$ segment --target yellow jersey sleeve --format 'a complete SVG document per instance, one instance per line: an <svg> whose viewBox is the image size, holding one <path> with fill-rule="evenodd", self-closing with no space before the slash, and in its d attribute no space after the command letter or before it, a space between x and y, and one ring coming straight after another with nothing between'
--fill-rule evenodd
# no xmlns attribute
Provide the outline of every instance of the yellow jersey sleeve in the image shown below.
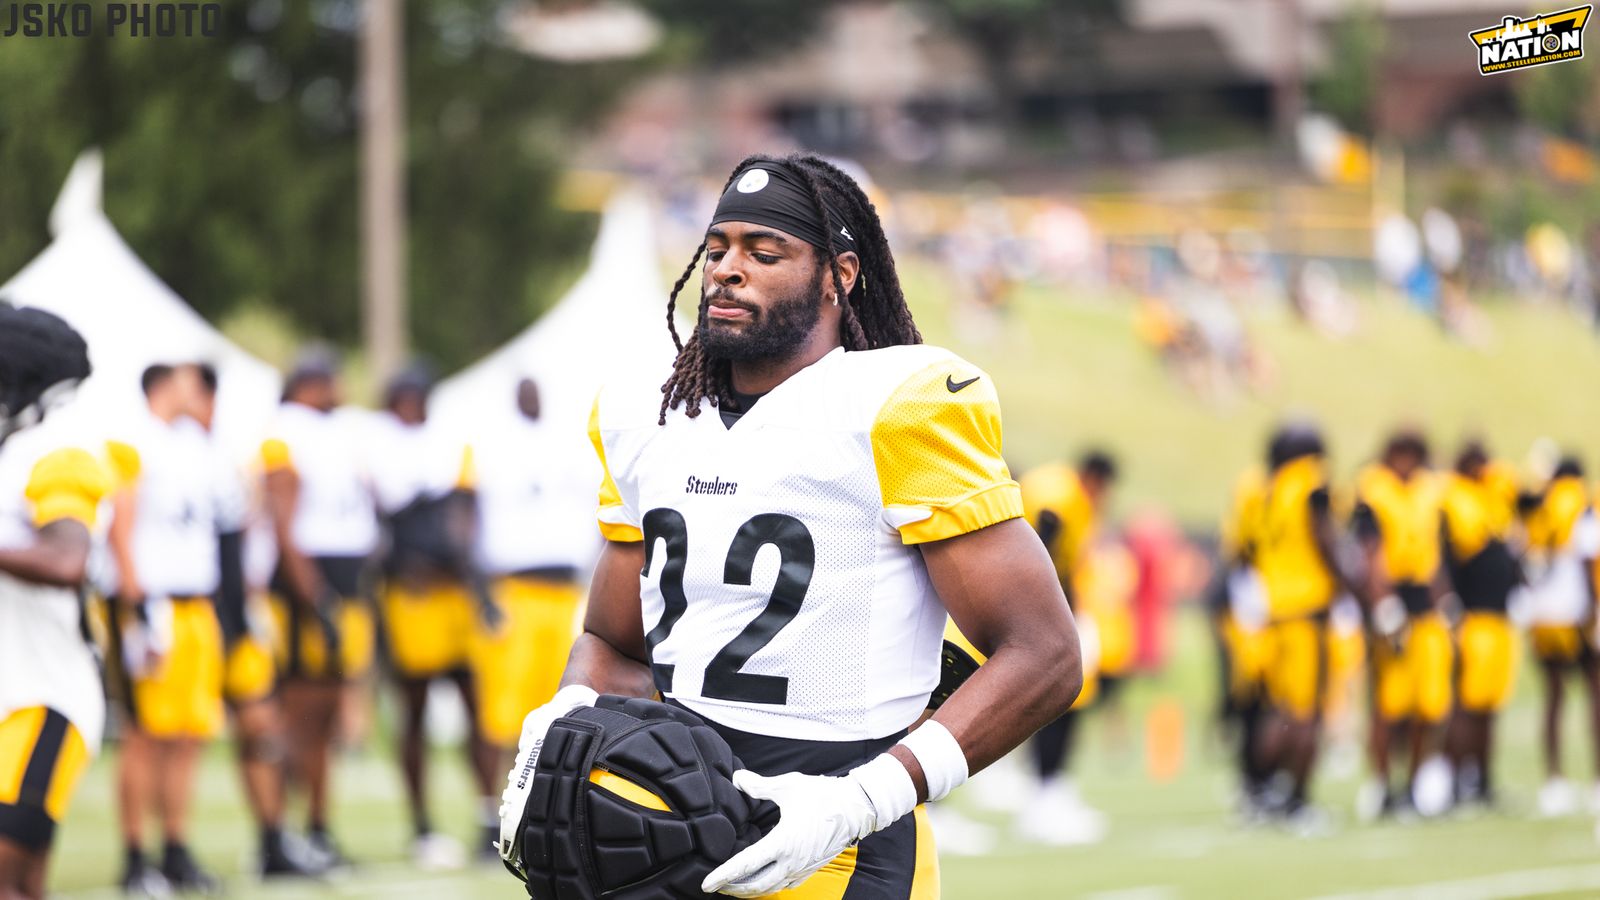
<svg viewBox="0 0 1600 900"><path fill-rule="evenodd" d="M35 464L25 489L25 496L32 506L34 526L39 528L64 519L72 519L90 528L94 526L98 505L112 487L112 478L104 465L91 454L82 449L71 448L57 450L45 456Z"/></svg>
<svg viewBox="0 0 1600 900"><path fill-rule="evenodd" d="M115 488L127 487L137 481L141 473L142 463L137 449L131 445L120 441L108 440L106 444L106 457Z"/></svg>
<svg viewBox="0 0 1600 900"><path fill-rule="evenodd" d="M636 515L628 510L609 468L599 423L599 397L597 396L592 408L588 426L589 436L600 461L603 475L598 498L598 523L603 536L608 540L622 542L639 542L644 539Z"/></svg>
<svg viewBox="0 0 1600 900"><path fill-rule="evenodd" d="M261 449L261 462L264 472L269 474L280 471L293 471L294 467L289 447L287 443L281 439L271 438L263 442Z"/></svg>
<svg viewBox="0 0 1600 900"><path fill-rule="evenodd" d="M474 491L477 487L478 478L476 466L474 448L469 444L463 447L454 489L464 491Z"/></svg>
<svg viewBox="0 0 1600 900"><path fill-rule="evenodd" d="M871 430L871 444L885 511L907 545L945 539L1024 515L1021 493L1002 457L1002 434L999 402L990 377L972 367L954 359L928 366L902 383L879 410Z"/></svg>

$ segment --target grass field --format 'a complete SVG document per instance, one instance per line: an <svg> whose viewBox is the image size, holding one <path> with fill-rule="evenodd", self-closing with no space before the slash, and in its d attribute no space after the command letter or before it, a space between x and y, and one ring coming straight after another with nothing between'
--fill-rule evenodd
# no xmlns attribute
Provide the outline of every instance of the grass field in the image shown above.
<svg viewBox="0 0 1600 900"><path fill-rule="evenodd" d="M1191 611L1180 615L1175 663L1162 674L1134 683L1125 697L1126 739L1117 742L1103 715L1090 720L1079 759L1079 775L1085 799L1108 812L1112 829L1104 844L1056 851L1007 838L995 854L981 859L943 854L944 896L953 900L996 900L1080 897L1122 900L1174 900L1178 898L1429 897L1590 897L1600 895L1600 852L1590 815L1544 821L1532 817L1530 804L1540 777L1534 746L1537 690L1529 671L1521 673L1516 701L1503 724L1498 774L1506 809L1499 815L1421 823L1366 826L1354 822L1352 808L1360 767L1326 759L1316 791L1335 822L1331 835L1310 839L1230 822L1226 766L1207 726L1212 677L1204 627ZM228 876L234 897L324 896L513 897L522 888L497 866L452 874L422 873L404 862L408 829L402 809L397 771L384 747L345 758L339 766L335 828L361 868L341 882L320 886L293 884L262 890L243 875L253 839L229 757L220 746L209 756L198 800L195 845L206 863ZM105 897L120 865L108 753L93 765L65 825L52 876L53 889L71 897ZM1185 722L1184 763L1176 779L1154 784L1146 775L1142 722L1149 709L1167 701L1179 702ZM431 791L436 820L463 840L471 839L472 793L455 755L441 750ZM1590 773L1588 739L1573 708L1568 720L1568 768L1585 781ZM1002 818L978 816L1004 829Z"/></svg>

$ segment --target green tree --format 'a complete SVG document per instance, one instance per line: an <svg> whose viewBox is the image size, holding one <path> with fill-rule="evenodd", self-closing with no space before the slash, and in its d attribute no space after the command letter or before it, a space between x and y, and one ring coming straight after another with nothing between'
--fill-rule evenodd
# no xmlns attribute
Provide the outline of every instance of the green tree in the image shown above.
<svg viewBox="0 0 1600 900"><path fill-rule="evenodd" d="M359 333L357 47L359 0L245 0L224 5L223 33L214 38L12 39L0 54L0 172L0 272L13 272L46 244L45 213L76 152L93 143L106 150L106 210L137 252L203 314L214 320L249 304L281 308L305 334L351 344ZM552 274L582 258L593 235L593 218L559 209L553 199L566 152L643 62L561 65L523 55L501 40L495 21L504 5L494 0L406 0L409 242L414 345L448 367L468 361L512 334L553 298Z"/></svg>
<svg viewBox="0 0 1600 900"><path fill-rule="evenodd" d="M1384 24L1378 10L1372 5L1364 3L1351 7L1333 26L1328 66L1310 83L1310 95L1315 106L1336 118L1348 129L1366 135L1372 134L1374 105L1382 72L1382 60L1386 44Z"/></svg>

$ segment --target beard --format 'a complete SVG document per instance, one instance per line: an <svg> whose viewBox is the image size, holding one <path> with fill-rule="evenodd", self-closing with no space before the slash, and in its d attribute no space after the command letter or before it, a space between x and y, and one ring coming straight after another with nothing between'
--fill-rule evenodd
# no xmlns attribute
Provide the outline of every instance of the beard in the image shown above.
<svg viewBox="0 0 1600 900"><path fill-rule="evenodd" d="M808 285L804 289L774 299L765 309L753 310L751 321L742 329L719 323L703 314L696 332L705 351L712 358L731 361L748 361L786 358L796 353L820 321L823 266L819 266ZM731 295L717 287L708 297L733 299Z"/></svg>

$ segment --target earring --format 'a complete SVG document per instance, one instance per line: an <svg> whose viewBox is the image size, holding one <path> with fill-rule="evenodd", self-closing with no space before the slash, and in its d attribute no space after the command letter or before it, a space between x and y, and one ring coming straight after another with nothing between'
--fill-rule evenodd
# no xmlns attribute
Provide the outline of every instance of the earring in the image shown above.
<svg viewBox="0 0 1600 900"><path fill-rule="evenodd" d="M837 307L839 304L839 297L836 292L833 296L833 306Z"/></svg>

